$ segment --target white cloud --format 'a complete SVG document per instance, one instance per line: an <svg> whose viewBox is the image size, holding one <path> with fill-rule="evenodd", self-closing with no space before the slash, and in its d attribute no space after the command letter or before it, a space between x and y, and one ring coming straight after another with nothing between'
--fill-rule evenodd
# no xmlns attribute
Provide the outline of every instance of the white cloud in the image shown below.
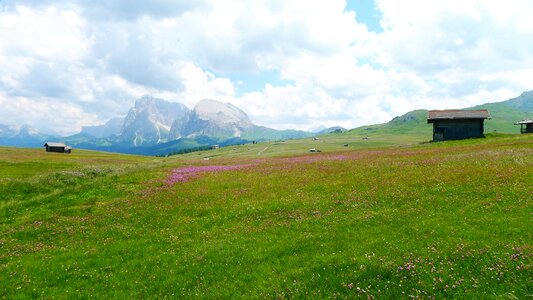
<svg viewBox="0 0 533 300"><path fill-rule="evenodd" d="M319 1L256 1L234 0L176 1L158 0L146 4L127 1L73 1L69 3L49 0L6 0L0 7L0 89L4 108L0 109L0 117L11 122L41 124L38 114L22 112L16 120L10 116L28 105L52 116L57 108L69 122L60 126L65 133L73 133L83 125L98 123L126 112L136 98L148 94L191 105L203 98L213 98L234 103L245 110L256 123L273 127L310 129L323 125L340 124L347 127L386 121L396 115L418 108L462 107L509 98L531 88L533 69L533 2L529 0L498 1L494 0L443 1L413 0L375 0L382 15L383 33L369 32L364 24L358 23L357 13L345 11L345 0ZM245 74L267 74L279 74L280 78L247 94L239 89L248 82ZM234 74L241 74L244 78L235 78Z"/></svg>
<svg viewBox="0 0 533 300"><path fill-rule="evenodd" d="M13 97L0 94L0 106L2 109L2 118L4 123L8 125L21 125L19 120L26 120L25 124L49 132L53 132L61 134L68 134L72 133L71 128L81 128L81 126L97 123L101 121L96 114L87 113L80 107L74 104L58 102L54 99L44 98L45 97L30 99L23 97Z"/></svg>
<svg viewBox="0 0 533 300"><path fill-rule="evenodd" d="M184 89L180 98L183 101L193 106L200 99L217 99L224 100L232 98L235 94L234 87L230 80L223 78L216 78L213 74L204 71L200 68L190 63L186 63L183 67L180 75L183 81Z"/></svg>
<svg viewBox="0 0 533 300"><path fill-rule="evenodd" d="M390 67L412 71L424 76L434 76L440 81L439 73L455 69L458 73L491 72L524 66L531 68L533 61L531 50L533 43L531 31L518 30L527 18L531 19L533 8L533 1L510 1L506 2L478 0L462 1L431 1L411 0L405 1L379 0L378 4L383 13L385 31L381 37L383 46L382 63Z"/></svg>
<svg viewBox="0 0 533 300"><path fill-rule="evenodd" d="M44 60L50 62L58 61L61 62L74 62L87 55L92 42L90 36L85 36L83 30L87 23L77 14L73 11L67 10L58 10L54 5L39 11L23 6L18 6L11 12L3 13L0 22L1 29L0 33L2 41L0 45L4 57L7 55L14 55L24 58L30 57L36 60Z"/></svg>
<svg viewBox="0 0 533 300"><path fill-rule="evenodd" d="M2 68L0 72L0 80L7 88L17 92L23 92L19 84L23 85L32 84L24 81L22 77L27 76L32 70L38 68L45 73L45 69L57 65L68 66L74 64L88 54L91 43L91 37L83 34L85 22L72 11L60 11L54 7L50 7L38 12L29 8L17 6L13 11L4 12L0 14L0 64ZM62 74L52 74L52 76L58 77Z"/></svg>

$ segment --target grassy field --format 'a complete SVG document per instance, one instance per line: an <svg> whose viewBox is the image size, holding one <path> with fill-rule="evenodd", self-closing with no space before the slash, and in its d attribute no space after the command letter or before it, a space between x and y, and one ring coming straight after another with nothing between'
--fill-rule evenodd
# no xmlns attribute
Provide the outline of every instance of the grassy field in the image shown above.
<svg viewBox="0 0 533 300"><path fill-rule="evenodd" d="M165 158L142 157L80 151L67 155L0 147L0 297L11 299L40 298L420 298L531 298L533 294L533 135L493 135L486 139L438 143L421 143L431 138L422 133L413 133L402 138L391 133L375 136L368 130L304 140L241 146ZM322 149L322 153L308 153L309 148Z"/></svg>
<svg viewBox="0 0 533 300"><path fill-rule="evenodd" d="M341 133L334 133L317 136L316 140L312 137L301 139L286 140L267 142L256 144L248 144L240 146L232 146L221 148L215 151L201 151L178 156L182 159L221 158L254 158L288 156L303 155L310 154L309 149L315 149L325 152L342 152L351 151L359 149L368 149L388 147L400 147L411 146L430 141L432 139L431 126L426 124L421 130L407 131L400 129L379 128L384 126L381 124L355 129L349 132Z"/></svg>

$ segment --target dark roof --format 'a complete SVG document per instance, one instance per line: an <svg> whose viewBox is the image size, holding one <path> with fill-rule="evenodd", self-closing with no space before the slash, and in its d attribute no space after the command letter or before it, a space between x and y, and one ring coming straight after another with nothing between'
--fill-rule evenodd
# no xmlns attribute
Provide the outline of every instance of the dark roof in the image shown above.
<svg viewBox="0 0 533 300"><path fill-rule="evenodd" d="M480 110L434 110L428 111L428 121L433 120L442 120L465 119L491 119L489 111L485 109Z"/></svg>
<svg viewBox="0 0 533 300"><path fill-rule="evenodd" d="M529 119L527 120L523 120L516 123L515 124L515 125L524 124L531 124L533 123L533 119Z"/></svg>
<svg viewBox="0 0 533 300"><path fill-rule="evenodd" d="M46 146L51 147L67 147L64 143L54 142L46 142L48 143L44 144L45 148Z"/></svg>

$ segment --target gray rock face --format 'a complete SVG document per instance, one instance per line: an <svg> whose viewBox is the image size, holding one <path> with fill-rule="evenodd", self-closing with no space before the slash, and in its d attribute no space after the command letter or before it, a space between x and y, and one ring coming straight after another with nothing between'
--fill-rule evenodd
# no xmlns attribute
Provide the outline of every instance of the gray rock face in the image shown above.
<svg viewBox="0 0 533 300"><path fill-rule="evenodd" d="M81 133L84 134L88 134L95 137L99 138L103 138L113 136L117 136L121 134L124 121L124 118L114 118L109 120L109 121L102 125L90 126L83 126Z"/></svg>
<svg viewBox="0 0 533 300"><path fill-rule="evenodd" d="M255 127L243 111L229 103L224 103L214 100L204 99L197 103L193 111L186 116L175 121L172 126L170 137L174 139L182 137L192 137L201 135L205 135L215 137L239 137L248 130Z"/></svg>
<svg viewBox="0 0 533 300"><path fill-rule="evenodd" d="M214 100L201 100L192 111L182 104L167 101L149 96L144 96L137 100L124 119L112 119L103 125L83 127L82 133L86 133L95 137L102 138L117 135L120 143L133 146L147 146L187 137L193 137L204 135L212 137L225 138L239 137L254 127L246 114L238 108L228 103L224 103Z"/></svg>
<svg viewBox="0 0 533 300"><path fill-rule="evenodd" d="M155 144L167 141L169 132L173 123L176 119L180 119L187 115L190 111L186 106L180 103L169 102L149 96L144 96L137 100L134 107L128 113L124 121L122 132L120 136L121 140L129 143L134 146L138 146L148 144Z"/></svg>
<svg viewBox="0 0 533 300"><path fill-rule="evenodd" d="M172 125L169 134L169 140L173 140L188 136L187 135L189 123L193 115L192 111L180 118L175 120Z"/></svg>

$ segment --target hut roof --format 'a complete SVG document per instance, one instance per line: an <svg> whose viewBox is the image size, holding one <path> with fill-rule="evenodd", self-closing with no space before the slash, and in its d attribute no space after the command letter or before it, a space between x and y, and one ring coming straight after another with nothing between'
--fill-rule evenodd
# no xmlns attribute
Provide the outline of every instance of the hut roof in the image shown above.
<svg viewBox="0 0 533 300"><path fill-rule="evenodd" d="M51 147L67 147L64 143L54 142L48 142L44 144L45 148L46 146Z"/></svg>
<svg viewBox="0 0 533 300"><path fill-rule="evenodd" d="M516 123L515 124L515 125L524 124L533 124L533 119L529 119L527 120L523 120Z"/></svg>
<svg viewBox="0 0 533 300"><path fill-rule="evenodd" d="M428 121L433 120L437 120L466 119L491 119L491 116L488 110L484 109L479 110L434 110L428 111Z"/></svg>

